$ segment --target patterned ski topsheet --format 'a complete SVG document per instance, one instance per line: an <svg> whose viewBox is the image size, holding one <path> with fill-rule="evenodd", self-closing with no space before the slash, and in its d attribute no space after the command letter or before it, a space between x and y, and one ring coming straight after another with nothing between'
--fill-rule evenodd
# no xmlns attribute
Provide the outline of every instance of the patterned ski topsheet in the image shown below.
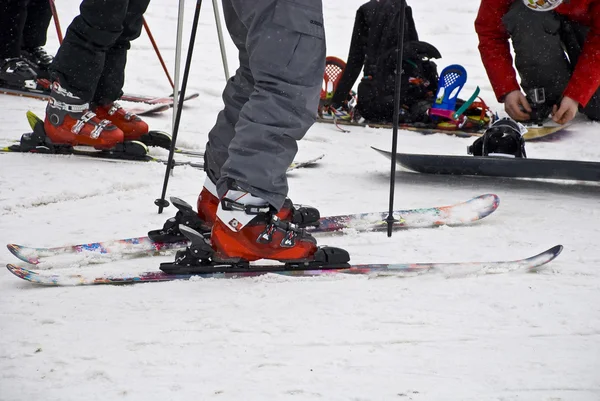
<svg viewBox="0 0 600 401"><path fill-rule="evenodd" d="M562 245L557 245L539 254L525 259L510 261L449 263L403 263L381 264L359 264L346 268L339 269L287 270L282 266L264 265L254 265L246 271L240 272L227 272L225 268L218 272L199 274L183 274L177 275L167 274L159 270L134 274L110 274L93 276L77 274L43 274L11 264L7 265L8 270L19 278L41 285L54 286L75 286L109 284L134 284L148 282L159 282L181 280L188 280L194 278L232 278L255 277L271 273L281 275L299 277L307 277L337 274L355 274L381 276L389 275L400 276L412 276L427 273L435 273L444 274L452 277L463 276L506 273L516 271L535 272L557 257L563 249Z"/></svg>
<svg viewBox="0 0 600 401"><path fill-rule="evenodd" d="M8 243L7 248L18 258L27 263L38 264L47 258L59 255L76 253L88 255L117 254L127 255L149 253L153 254L174 249L180 249L187 246L187 242L168 243L154 242L148 236L50 248L37 248ZM394 224L394 228L419 228L434 227L444 225L462 225L482 219L491 214L498 208L500 200L496 194L484 194L458 204L446 206L403 210L394 211L394 218L398 221ZM375 212L325 217L321 218L318 228L311 228L307 230L313 234L336 232L345 229L351 229L359 232L387 230L386 218L389 212Z"/></svg>

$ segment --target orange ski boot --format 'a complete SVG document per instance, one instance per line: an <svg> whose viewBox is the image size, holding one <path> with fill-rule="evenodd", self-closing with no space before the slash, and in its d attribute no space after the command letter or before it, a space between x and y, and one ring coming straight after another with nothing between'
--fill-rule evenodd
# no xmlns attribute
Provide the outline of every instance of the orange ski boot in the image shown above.
<svg viewBox="0 0 600 401"><path fill-rule="evenodd" d="M89 110L89 104L60 86L59 82L53 82L51 92L51 97L47 105L44 126L45 133L54 144L69 145L73 146L82 145L90 146L99 149L111 149L124 140L124 133L109 121L99 119L94 113Z"/></svg>
<svg viewBox="0 0 600 401"><path fill-rule="evenodd" d="M288 220L283 220L278 217L274 210L266 201L247 192L239 190L229 190L221 200L217 209L216 218L211 235L211 243L215 252L212 258L215 262L233 263L248 262L263 259L270 259L288 263L308 263L316 261L315 254L320 251L319 262L328 262L321 257L324 248L318 248L315 238ZM345 251L336 249L336 263L345 263L350 259ZM339 257L339 251L346 255Z"/></svg>
<svg viewBox="0 0 600 401"><path fill-rule="evenodd" d="M128 112L116 102L106 104L93 106L93 110L99 118L109 120L116 126L123 131L125 141L140 140L141 137L148 134L149 128L147 124L138 116Z"/></svg>

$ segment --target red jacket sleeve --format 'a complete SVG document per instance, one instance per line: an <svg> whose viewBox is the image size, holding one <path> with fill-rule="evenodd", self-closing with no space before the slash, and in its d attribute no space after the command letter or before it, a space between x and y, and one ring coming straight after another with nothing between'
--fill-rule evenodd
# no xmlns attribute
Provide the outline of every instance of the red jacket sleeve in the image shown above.
<svg viewBox="0 0 600 401"><path fill-rule="evenodd" d="M479 49L482 61L498 101L502 102L505 95L515 90L520 90L515 71L513 67L513 61L510 50L509 36L502 22L502 18L508 11L513 0L482 0L475 23L475 29L479 38Z"/></svg>
<svg viewBox="0 0 600 401"><path fill-rule="evenodd" d="M565 91L564 95L578 101L581 105L585 106L600 86L600 1L592 1L589 8L591 24L582 52L579 58L573 74Z"/></svg>

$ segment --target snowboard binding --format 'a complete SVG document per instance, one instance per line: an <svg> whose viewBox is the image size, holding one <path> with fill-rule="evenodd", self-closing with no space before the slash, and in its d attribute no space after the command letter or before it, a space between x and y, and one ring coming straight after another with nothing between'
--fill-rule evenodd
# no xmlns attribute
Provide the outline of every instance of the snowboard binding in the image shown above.
<svg viewBox="0 0 600 401"><path fill-rule="evenodd" d="M502 118L494 123L489 129L487 129L483 136L477 139L472 145L467 147L467 153L476 156L511 156L517 158L526 158L525 145L525 141L523 137L527 130L523 125L509 118Z"/></svg>
<svg viewBox="0 0 600 401"><path fill-rule="evenodd" d="M457 65L450 65L444 69L440 75L440 79L437 92L433 104L427 113L437 128L448 130L470 130L477 131L488 125L493 119L493 115L489 108L479 96L480 90L479 86L467 101L457 98L467 79L467 73L463 66Z"/></svg>

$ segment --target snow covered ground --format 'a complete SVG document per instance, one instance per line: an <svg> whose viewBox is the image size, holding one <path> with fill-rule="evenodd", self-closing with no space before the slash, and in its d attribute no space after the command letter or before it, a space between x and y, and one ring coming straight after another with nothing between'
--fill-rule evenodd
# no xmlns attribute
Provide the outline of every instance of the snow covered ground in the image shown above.
<svg viewBox="0 0 600 401"><path fill-rule="evenodd" d="M383 234L356 234L320 239L321 243L348 248L354 262L402 262L493 260L525 257L560 243L566 248L544 273L483 276L453 279L432 275L404 279L352 277L298 279L278 277L232 280L201 280L120 287L40 288L18 279L5 270L0 272L0 400L354 400L591 401L600 400L600 233L599 186L591 183L427 176L397 171L395 208L425 207L455 203L483 193L497 193L502 200L497 212L472 226L396 232L390 239ZM0 154L0 243L51 246L144 235L174 213L171 207L159 216L152 201L160 196L164 169L162 165L110 163L55 156ZM391 131L357 128L343 134L332 126L316 124L301 143L297 160L327 154L318 167L289 173L292 200L320 207L322 215L383 210L388 206L389 162L369 147L391 148ZM411 2L421 39L435 44L444 56L437 65L463 64L470 73L466 94L479 85L486 100L496 110L502 110L495 101L480 60L473 25L479 1L446 2L421 0ZM179 145L201 150L221 104L220 95L224 81L211 3L204 1L188 90L200 92L200 98L189 102L183 113ZM529 157L600 160L599 124L581 123L558 141L527 144ZM163 95L171 90L145 33L130 52L126 92ZM355 11L364 0L333 0L325 2L328 54L346 58ZM28 130L25 112L30 109L43 116L44 102L5 96L0 97L0 144L6 144ZM173 66L177 8L173 0L153 0L146 17L169 66ZM399 149L406 152L462 154L472 141L443 135L426 136L400 131ZM168 196L176 195L193 204L205 177L201 170L182 167L171 177ZM154 270L167 256L88 267L105 271ZM79 0L57 2L64 27L76 13ZM171 130L171 112L147 119L154 129ZM187 0L184 37L187 44L195 2ZM228 41L228 56L233 71L237 59L233 45ZM0 249L2 265L16 260L6 249ZM51 28L48 50L57 49L56 36Z"/></svg>

